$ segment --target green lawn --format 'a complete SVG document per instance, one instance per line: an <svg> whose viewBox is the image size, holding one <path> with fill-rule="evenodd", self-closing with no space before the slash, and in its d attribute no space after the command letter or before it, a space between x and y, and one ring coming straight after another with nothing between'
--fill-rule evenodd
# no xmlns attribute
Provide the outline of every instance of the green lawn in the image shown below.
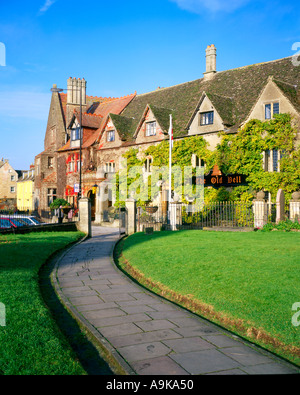
<svg viewBox="0 0 300 395"><path fill-rule="evenodd" d="M6 325L0 327L0 374L11 375L42 375L87 374L76 358L70 346L58 328L43 300L39 286L39 270L43 264L52 253L79 239L83 234L75 232L47 233L34 233L23 235L0 235L0 302L5 305Z"/></svg>
<svg viewBox="0 0 300 395"><path fill-rule="evenodd" d="M123 240L118 246L117 254L124 253L118 261L122 268L156 291L206 317L272 350L298 364L300 363L300 326L292 325L292 316L296 313L292 309L293 304L300 301L300 234L296 232L215 232L191 230L176 232L155 232L151 235L137 233ZM158 287L153 284L159 283Z"/></svg>

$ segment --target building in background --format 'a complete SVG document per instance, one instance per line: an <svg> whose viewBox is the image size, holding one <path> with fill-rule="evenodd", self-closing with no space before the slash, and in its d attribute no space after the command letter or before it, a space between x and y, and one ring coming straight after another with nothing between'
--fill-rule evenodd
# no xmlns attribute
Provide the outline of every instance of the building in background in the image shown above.
<svg viewBox="0 0 300 395"><path fill-rule="evenodd" d="M29 170L24 170L19 178L17 182L17 207L18 211L27 211L31 212L35 209L34 202L34 180L35 174L34 165L31 165Z"/></svg>
<svg viewBox="0 0 300 395"><path fill-rule="evenodd" d="M145 161L145 171L151 175L151 157L143 157L146 148L168 139L169 119L170 113L173 118L173 132L174 140L188 139L192 136L202 136L210 150L214 151L221 140L220 133L234 134L251 119L268 120L278 113L290 113L298 126L300 121L300 67L295 67L291 57L224 71L217 72L217 52L214 44L206 48L206 67L201 78L166 88L159 88L152 92L141 94L134 94L119 98L90 97L86 95L86 83L84 79L69 78L67 82L68 94L53 92L45 138L45 150L35 158L35 199L40 210L48 210L50 204L56 197L64 198L75 206L78 197L80 168L82 176L82 195L91 198L93 216L99 223L103 218L103 211L114 203L109 197L104 206L101 194L109 195L111 174L119 171L120 161L128 150L134 148L138 150L138 156ZM262 156L262 165L266 171L279 171L280 154L272 152ZM80 132L81 128L83 132L82 139L82 160L80 164ZM82 99L82 123L80 126L80 95ZM202 163L202 159L191 156L191 162ZM208 173L214 169L205 169Z"/></svg>
<svg viewBox="0 0 300 395"><path fill-rule="evenodd" d="M23 172L19 170L15 170L10 164L8 159L3 159L3 157L0 161L0 209L11 209L16 208L17 200L17 182L19 177Z"/></svg>

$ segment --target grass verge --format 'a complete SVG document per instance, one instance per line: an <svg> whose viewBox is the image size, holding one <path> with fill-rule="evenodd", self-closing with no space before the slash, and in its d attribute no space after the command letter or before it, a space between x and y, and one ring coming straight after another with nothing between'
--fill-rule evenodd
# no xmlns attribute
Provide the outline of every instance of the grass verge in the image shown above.
<svg viewBox="0 0 300 395"><path fill-rule="evenodd" d="M181 231L179 232L155 232L150 235L138 233L124 239L116 247L115 255L120 268L151 290L259 345L290 361L300 367L300 326L293 325L292 318L295 313L292 309L293 304L299 301L299 275L300 233L272 232L227 232Z"/></svg>
<svg viewBox="0 0 300 395"><path fill-rule="evenodd" d="M85 356L91 356L91 347L87 348L82 334L75 330L76 326L58 301L48 280L49 274L46 267L42 269L40 278L40 270L45 262L56 252L75 242L84 235L78 232L43 232L20 235L0 235L0 301L5 307L5 326L0 326L0 373L7 375L89 375L90 367L82 364L80 360L80 353L85 346ZM68 329L64 335L57 323L53 318L54 311L59 323ZM71 334L78 342L70 345ZM50 308L45 303L43 297L49 302ZM71 347L80 345L80 350ZM43 296L40 287L40 279L42 284Z"/></svg>

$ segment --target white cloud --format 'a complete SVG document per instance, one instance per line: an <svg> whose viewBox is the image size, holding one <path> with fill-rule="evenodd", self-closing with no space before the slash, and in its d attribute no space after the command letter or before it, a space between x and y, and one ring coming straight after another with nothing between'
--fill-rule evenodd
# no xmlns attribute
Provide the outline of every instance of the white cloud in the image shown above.
<svg viewBox="0 0 300 395"><path fill-rule="evenodd" d="M203 13L203 11L209 11L215 13L222 11L225 12L232 12L248 3L251 0L232 0L228 1L220 0L170 0L178 4L177 5L181 8L188 11L199 14Z"/></svg>
<svg viewBox="0 0 300 395"><path fill-rule="evenodd" d="M46 0L45 4L40 8L40 13L44 13L58 0Z"/></svg>

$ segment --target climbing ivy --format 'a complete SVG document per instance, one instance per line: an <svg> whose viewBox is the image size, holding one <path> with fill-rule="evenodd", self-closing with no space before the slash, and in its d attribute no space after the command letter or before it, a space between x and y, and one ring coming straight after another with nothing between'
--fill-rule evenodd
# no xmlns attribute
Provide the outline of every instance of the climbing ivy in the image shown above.
<svg viewBox="0 0 300 395"><path fill-rule="evenodd" d="M172 165L182 170L187 166L191 166L191 158L194 153L205 162L205 171L209 172L216 163L224 174L232 174L239 173L247 176L248 186L235 187L231 191L225 188L214 189L205 187L205 201L241 200L246 201L252 200L258 190L270 191L273 200L276 199L277 190L282 188L286 194L287 201L293 192L300 189L300 148L297 144L297 131L289 114L275 115L274 119L267 121L251 120L235 134L220 133L221 140L214 151L209 149L207 141L201 136L196 135L186 138L175 140L172 152ZM130 169L136 166L143 166L147 157L152 157L152 165L161 168L169 166L169 141L165 140L159 144L151 146L142 153L137 149L131 148L123 155L127 162L127 170L130 175ZM267 150L280 150L282 156L280 160L280 172L266 172L263 167L263 152ZM152 180L150 175L147 184L138 187L137 193L143 192L144 200L151 199L150 190L158 192L159 188L156 184L157 180ZM135 172L132 177L127 178L128 189L143 175Z"/></svg>
<svg viewBox="0 0 300 395"><path fill-rule="evenodd" d="M263 122L258 120L251 120L234 135L224 135L221 142L216 149L216 162L224 173L239 173L247 176L247 181L250 187L255 190L264 190L270 192L273 200L275 199L278 189L283 189L288 199L292 192L298 190L300 186L300 149L297 145L297 131L289 114L280 114L275 116L272 120ZM263 152L267 150L281 150L280 168L280 172L268 172L263 169Z"/></svg>

